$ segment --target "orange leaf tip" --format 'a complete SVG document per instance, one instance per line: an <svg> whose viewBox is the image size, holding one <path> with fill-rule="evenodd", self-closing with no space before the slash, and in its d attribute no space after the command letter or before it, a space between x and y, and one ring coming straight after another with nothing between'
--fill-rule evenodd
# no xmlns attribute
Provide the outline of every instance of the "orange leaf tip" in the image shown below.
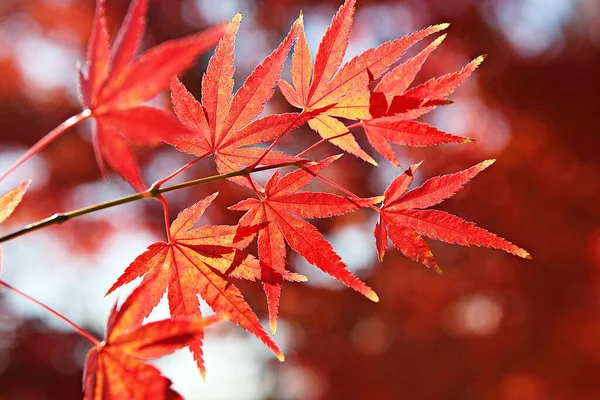
<svg viewBox="0 0 600 400"><path fill-rule="evenodd" d="M380 302L379 301L379 297L374 290L369 290L365 295L368 299L376 303Z"/></svg>
<svg viewBox="0 0 600 400"><path fill-rule="evenodd" d="M328 157L326 158L328 159L332 159L331 164L339 159L344 156L344 153L340 153L342 154L338 154ZM313 161L309 161L303 165L306 167L315 165L319 162Z"/></svg>
<svg viewBox="0 0 600 400"><path fill-rule="evenodd" d="M485 169L490 166L496 162L496 159L489 159L480 163L480 164L482 167L482 169Z"/></svg>
<svg viewBox="0 0 600 400"><path fill-rule="evenodd" d="M277 330L277 322L275 321L271 321L270 324L270 328L273 335L275 335Z"/></svg>
<svg viewBox="0 0 600 400"><path fill-rule="evenodd" d="M529 260L533 259L529 252L523 249L520 249L519 251L515 253L518 256L525 259L529 259Z"/></svg>
<svg viewBox="0 0 600 400"><path fill-rule="evenodd" d="M21 186L23 191L29 190L28 189L31 184L32 180L32 178L29 178L20 185Z"/></svg>
<svg viewBox="0 0 600 400"><path fill-rule="evenodd" d="M283 353L279 352L276 355L277 359L281 362L285 362L285 357Z"/></svg>
<svg viewBox="0 0 600 400"><path fill-rule="evenodd" d="M294 38L297 34L297 30L304 26L303 17L303 15L301 11L298 17L298 18L294 21L292 30L293 29L295 30L294 34Z"/></svg>
<svg viewBox="0 0 600 400"><path fill-rule="evenodd" d="M385 200L385 196L378 196L370 198L371 202L371 204L377 204L381 203Z"/></svg>

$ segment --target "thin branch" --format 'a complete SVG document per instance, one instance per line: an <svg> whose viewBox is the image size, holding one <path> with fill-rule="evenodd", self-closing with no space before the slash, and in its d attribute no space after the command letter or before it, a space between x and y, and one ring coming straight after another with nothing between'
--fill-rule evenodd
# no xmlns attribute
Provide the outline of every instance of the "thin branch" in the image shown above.
<svg viewBox="0 0 600 400"><path fill-rule="evenodd" d="M67 119L47 134L30 148L1 175L0 176L0 182L7 176L28 160L46 147L59 137L75 126L92 117L92 112L88 108L80 113Z"/></svg>
<svg viewBox="0 0 600 400"><path fill-rule="evenodd" d="M100 340L95 337L89 332L72 321L62 314L25 293L14 287L2 280L0 280L0 285L13 292L25 298L39 306L43 308L67 324L77 332L81 336L89 342L94 346L100 346Z"/></svg>
<svg viewBox="0 0 600 400"><path fill-rule="evenodd" d="M167 182L185 171L200 161L213 154L209 152L197 158L186 164L168 176L157 181L151 185L151 188L159 188Z"/></svg>
<svg viewBox="0 0 600 400"><path fill-rule="evenodd" d="M256 168L251 171L245 169L230 173L211 176L181 183L162 188L152 187L144 192L134 194L106 202L101 203L64 213L58 213L39 221L30 224L10 234L0 237L0 243L5 242L52 225L61 224L69 220L98 211L116 206L148 198L156 198L161 194L189 187L230 178L237 176L245 176L251 173L274 169L287 166L301 166L305 162L289 162Z"/></svg>

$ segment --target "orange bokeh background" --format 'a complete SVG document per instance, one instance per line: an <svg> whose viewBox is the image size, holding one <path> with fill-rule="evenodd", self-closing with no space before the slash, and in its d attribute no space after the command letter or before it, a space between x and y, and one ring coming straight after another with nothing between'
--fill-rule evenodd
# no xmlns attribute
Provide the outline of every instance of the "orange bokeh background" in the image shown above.
<svg viewBox="0 0 600 400"><path fill-rule="evenodd" d="M426 121L446 131L475 138L476 143L419 149L397 148L402 166L424 160L417 180L463 169L487 158L498 158L497 163L441 208L471 220L529 250L535 259L527 262L495 250L430 244L445 273L442 277L390 250L383 263L377 263L372 232L375 217L367 211L315 222L351 268L379 293L381 301L376 305L318 273L290 254L291 267L309 275L309 283L284 286L281 308L282 328L274 338L284 346L288 360L281 365L248 335L236 327L220 327L207 340L208 381L204 384L192 366L174 361L164 364L166 373L187 398L226 399L600 399L600 159L599 155L600 5L596 0L419 0L391 1L359 0L348 58L382 42L435 23L450 22L449 37L428 62L417 80L457 70L480 54L489 54L483 66L453 96L454 104L435 111ZM64 119L78 112L75 63L82 60L94 10L93 0L1 0L0 11L0 170L4 170L16 157ZM3 244L3 279L44 301L98 334L115 296L105 300L102 294L134 257L163 235L161 208L157 202L144 202L104 211ZM5 292L0 292L0 400L80 398L82 365L88 343L42 312ZM237 88L251 71L279 42L302 8L312 54L340 1L260 0L151 0L145 47L191 33L243 11L244 20L237 43ZM46 216L130 193L130 189L113 174L107 183L100 177L89 138L90 126L83 124L24 166L0 186L2 193L30 176L35 181L22 206L1 229L5 232ZM378 195L399 171L382 160L378 170L348 155L329 169L328 176L362 196ZM172 218L183 208L217 190L221 193L204 222L233 224L241 214L227 211L225 207L251 194L230 183L219 182L170 194ZM165 176L190 159L167 147L136 149L148 182ZM282 142L281 148L295 154L317 140L317 134L303 127ZM109 30L116 33L129 1L107 0ZM262 318L267 308L259 285L242 284L241 289ZM208 53L184 77L184 82L197 97ZM189 172L187 179L214 174L214 167L207 162ZM273 113L291 110L277 92L269 107ZM316 158L338 152L325 145L311 155ZM166 95L155 100L155 105L170 106Z"/></svg>

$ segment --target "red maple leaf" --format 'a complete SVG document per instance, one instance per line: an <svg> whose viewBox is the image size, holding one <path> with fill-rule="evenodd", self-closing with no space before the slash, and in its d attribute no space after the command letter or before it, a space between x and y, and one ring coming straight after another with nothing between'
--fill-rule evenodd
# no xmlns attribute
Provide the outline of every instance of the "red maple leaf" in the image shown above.
<svg viewBox="0 0 600 400"><path fill-rule="evenodd" d="M286 242L291 248L309 262L343 283L374 301L379 301L374 291L350 272L327 240L318 232L317 228L301 218L326 218L351 212L368 205L380 202L381 198L363 199L352 199L329 193L311 192L296 192L308 185L321 170L341 156L332 156L320 162L292 172L279 179L277 171L265 185L265 195L257 199L246 199L228 209L247 212L239 221L240 227L267 225L258 232L258 251L261 262L270 268L263 271L263 278L275 274L271 279L263 280L263 285L268 301L271 328L274 333L277 325L278 306L281 293L282 276L285 276Z"/></svg>
<svg viewBox="0 0 600 400"><path fill-rule="evenodd" d="M383 260L387 245L388 234L394 246L409 258L437 271L441 272L427 244L422 236L454 244L466 246L474 245L499 249L523 258L530 258L529 253L504 239L454 215L438 210L425 210L427 208L440 203L454 195L479 173L491 165L496 160L487 160L472 167L454 174L440 176L429 179L421 186L406 192L414 178L414 173L420 164L413 165L392 182L385 192L383 205L380 210L380 217L374 232L379 259Z"/></svg>
<svg viewBox="0 0 600 400"><path fill-rule="evenodd" d="M400 166L389 142L401 145L415 147L421 147L449 143L470 143L473 139L454 135L441 131L434 127L414 120L430 112L438 106L448 104L447 97L474 72L484 59L483 55L478 57L461 70L457 72L433 78L422 84L407 90L429 55L444 39L446 35L442 35L414 57L401 64L384 76L375 89L374 96L383 95L388 104L384 115L372 112L373 106L370 110L368 101L362 101L362 114L356 115L354 119L361 119L359 125L363 128L371 146L383 156L395 165ZM376 97L381 102L381 97Z"/></svg>
<svg viewBox="0 0 600 400"><path fill-rule="evenodd" d="M292 85L285 81L280 81L280 89L289 103L308 112L319 109L324 111L309 121L310 127L318 132L320 136L343 150L377 166L376 161L360 148L354 137L342 122L332 117L341 117L351 119L362 119L369 118L373 115L384 115L389 109L385 98L373 97L369 90L369 83L383 75L411 46L428 36L447 28L448 24L435 25L398 39L389 41L375 48L368 49L340 67L348 45L353 19L355 0L347 0L338 11L324 35L318 49L313 67L310 53L302 25L300 25L297 43L292 56Z"/></svg>
<svg viewBox="0 0 600 400"><path fill-rule="evenodd" d="M144 145L155 144L185 130L173 116L161 110L141 105L167 88L172 77L193 65L197 56L212 47L222 35L224 26L220 25L198 34L160 44L136 58L136 54L145 28L145 16L149 0L133 0L115 41L111 49L104 14L104 0L98 0L87 53L87 75L80 70L79 79L81 103L96 120L93 138L97 161L104 173L103 158L120 175L138 191L145 190L145 185L140 175L139 167L128 146L128 142Z"/></svg>
<svg viewBox="0 0 600 400"><path fill-rule="evenodd" d="M31 180L28 180L15 188L4 194L0 198L0 223L4 222L14 211L21 201L31 182ZM1 268L1 250L0 252L0 270Z"/></svg>
<svg viewBox="0 0 600 400"><path fill-rule="evenodd" d="M263 267L256 258L239 250L248 245L252 239L251 228L239 230L236 226L205 226L193 228L207 208L216 197L217 192L181 212L170 227L173 243L158 242L152 245L132 263L110 289L107 294L143 275L143 283L148 293L144 303L132 318L140 324L156 306L168 288L168 302L172 318L197 318L201 317L198 295L218 314L227 318L258 337L283 361L283 354L271 338L264 330L258 318L244 299L238 288L229 279L236 278L254 281L260 279L264 281L280 279L294 281L306 280L302 275L285 272L268 277L261 276ZM199 334L189 345L202 375L206 375L201 346L203 337Z"/></svg>
<svg viewBox="0 0 600 400"><path fill-rule="evenodd" d="M115 400L148 399L183 399L180 395L171 388L171 381L162 375L159 370L145 361L169 354L192 343L198 336L202 336L206 327L220 320L217 316L187 320L165 320L149 323L142 326L138 324L139 307L143 307L151 290L146 283L136 289L117 311L116 303L109 317L106 329L106 339L98 344L88 352L85 362L84 373L84 400L107 399Z"/></svg>
<svg viewBox="0 0 600 400"><path fill-rule="evenodd" d="M202 103L198 102L179 81L174 81L171 85L173 103L175 112L179 119L194 135L182 135L169 139L169 143L187 153L202 157L213 154L219 173L228 173L240 170L259 161L264 165L270 165L286 162L300 161L299 158L271 150L263 157L265 149L253 147L247 147L275 139L307 121L298 113L269 115L253 121L264 109L265 104L272 96L286 58L301 23L301 19L295 22L285 39L250 75L234 96L232 92L234 81L234 42L241 20L241 13L234 17L217 47L202 81ZM241 185L248 185L248 178L232 178Z"/></svg>

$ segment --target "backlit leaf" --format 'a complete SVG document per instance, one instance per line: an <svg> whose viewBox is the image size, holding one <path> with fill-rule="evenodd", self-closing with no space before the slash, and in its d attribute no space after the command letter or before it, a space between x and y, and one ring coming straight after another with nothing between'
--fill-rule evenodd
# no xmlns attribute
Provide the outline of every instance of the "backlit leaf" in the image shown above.
<svg viewBox="0 0 600 400"><path fill-rule="evenodd" d="M301 25L301 18L297 20L284 40L250 75L235 95L232 95L234 67L234 41L242 16L238 14L232 21L217 48L202 82L202 103L196 101L179 81L171 82L172 97L176 113L180 121L192 132L176 135L166 140L180 150L200 157L212 153L219 172L223 174L238 171L260 160L260 164L269 165L281 162L296 161L301 160L295 157L273 152L264 157L265 149L244 147L274 140L306 122L309 116L296 114L271 115L255 120L264 109L266 103L272 96L286 58ZM242 185L250 187L248 179L239 177L231 179Z"/></svg>
<svg viewBox="0 0 600 400"><path fill-rule="evenodd" d="M499 249L523 258L530 258L529 253L504 239L456 216L437 210L419 210L439 203L455 194L479 173L490 166L495 160L488 160L458 173L431 178L419 187L407 192L407 188L411 184L418 165L414 165L394 180L385 192L384 204L380 211L380 219L375 228L376 243L380 260L385 253L386 231L395 247L406 256L435 270L441 272L422 236L464 246L474 245Z"/></svg>
<svg viewBox="0 0 600 400"><path fill-rule="evenodd" d="M208 226L194 227L217 194L216 193L181 212L171 226L172 243L159 242L152 245L130 265L108 292L110 293L119 287L141 276L149 295L145 302L132 316L135 323L140 324L158 303L167 290L169 307L172 317L178 319L192 319L201 317L198 299L198 295L218 314L230 320L258 337L283 361L283 353L262 328L258 318L244 299L240 291L232 282L232 278L271 283L270 280L303 280L299 275L284 272L267 277L263 273L264 265L251 255L243 253L240 249L248 245L251 237L247 237L240 241L238 237L238 228L234 226ZM205 368L202 353L202 335L197 335L193 342L189 344L200 371L204 376Z"/></svg>
<svg viewBox="0 0 600 400"><path fill-rule="evenodd" d="M162 375L158 369L145 361L164 356L191 344L198 336L202 336L205 328L219 321L219 317L200 318L185 320L163 320L139 326L137 316L138 308L147 301L147 282L135 289L119 310L115 305L108 319L106 339L90 350L87 355L84 368L84 400L107 399L146 399L157 398L180 399L180 395L171 388L171 381Z"/></svg>
<svg viewBox="0 0 600 400"><path fill-rule="evenodd" d="M373 290L350 272L330 244L313 225L301 218L325 218L354 211L381 201L381 199L356 199L325 193L296 192L309 184L320 171L340 156L334 156L312 165L289 173L279 179L276 172L265 186L265 197L258 200L248 199L230 207L231 210L248 211L240 220L240 226L267 225L258 233L258 250L261 261L269 267L272 273L277 273L285 276L285 262L286 258L285 243L309 262L338 280L374 301L378 301L378 297ZM277 324L277 313L281 288L281 278L272 285L263 285L267 296L270 317L271 329L275 331Z"/></svg>
<svg viewBox="0 0 600 400"><path fill-rule="evenodd" d="M366 129L369 122L403 113L404 119L413 119L432 109L424 106L425 97L417 97L425 91L418 91L411 95L412 107L404 110L396 100L411 83L430 53L442 42L445 36L441 36L423 51L384 76L390 67L402 57L408 49L421 40L447 28L448 24L435 25L367 50L340 66L348 45L353 19L355 1L347 0L340 8L325 33L319 46L313 68L302 24L299 29L299 36L292 57L292 84L282 80L279 85L284 96L290 104L307 112L315 112L308 124L323 138L347 152L375 165L376 161L363 151L343 123L335 118L361 120L359 124L365 127L368 140L377 151L394 164L398 163L389 142L412 146L426 146L443 143L464 142L468 139L450 135L417 123L405 124L394 131L389 120ZM457 85L461 79L439 82L438 92L443 93L442 87ZM370 91L369 83L383 76L383 78L375 92ZM406 111L420 109L421 113L413 112L410 117Z"/></svg>
<svg viewBox="0 0 600 400"><path fill-rule="evenodd" d="M98 0L90 39L88 45L86 65L87 74L80 71L79 78L80 98L84 106L96 120L97 129L94 133L95 154L104 174L103 156L114 170L138 191L146 189L137 164L130 150L124 148L129 141L146 144L162 141L173 135L180 135L186 130L177 123L175 119L162 111L141 106L167 88L172 77L192 66L196 58L215 44L223 34L224 26L220 25L198 34L162 43L136 58L136 54L145 28L145 18L148 0L133 0L111 50L104 13L105 0ZM145 122L154 129L145 130L134 122L135 116L140 116L137 122ZM108 143L114 140L119 143L114 144ZM109 137L102 137L108 131ZM116 148L118 153L110 154ZM122 161L121 157L126 157L127 161ZM153 124L158 118L159 124Z"/></svg>

